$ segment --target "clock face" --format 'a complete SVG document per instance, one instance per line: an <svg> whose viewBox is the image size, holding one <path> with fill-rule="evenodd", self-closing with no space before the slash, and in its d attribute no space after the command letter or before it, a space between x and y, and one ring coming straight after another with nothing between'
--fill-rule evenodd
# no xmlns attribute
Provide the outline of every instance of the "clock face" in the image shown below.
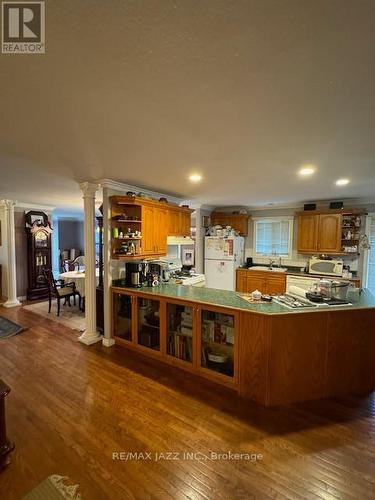
<svg viewBox="0 0 375 500"><path fill-rule="evenodd" d="M48 243L48 239L47 234L43 231L39 231L35 233L35 245L38 249L39 248L47 247Z"/></svg>

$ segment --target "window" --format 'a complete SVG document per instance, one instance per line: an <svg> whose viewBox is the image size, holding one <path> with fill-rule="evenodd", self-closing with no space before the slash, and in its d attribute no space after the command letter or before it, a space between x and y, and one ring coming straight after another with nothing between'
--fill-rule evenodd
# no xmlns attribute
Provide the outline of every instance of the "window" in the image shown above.
<svg viewBox="0 0 375 500"><path fill-rule="evenodd" d="M292 250L293 218L284 217L282 218L270 218L254 219L254 243L255 255L272 256L272 255L291 258Z"/></svg>

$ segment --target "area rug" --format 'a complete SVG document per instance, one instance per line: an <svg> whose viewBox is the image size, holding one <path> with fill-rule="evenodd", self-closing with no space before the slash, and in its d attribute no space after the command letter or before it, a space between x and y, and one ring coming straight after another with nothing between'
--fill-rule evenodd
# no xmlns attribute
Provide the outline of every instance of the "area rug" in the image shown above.
<svg viewBox="0 0 375 500"><path fill-rule="evenodd" d="M0 316L0 339L8 338L12 336L16 335L24 330L25 329L21 326L5 318Z"/></svg>
<svg viewBox="0 0 375 500"><path fill-rule="evenodd" d="M81 500L80 494L78 493L79 485L71 486L67 484L69 478L65 476L53 475L50 476L22 498L22 500Z"/></svg>
<svg viewBox="0 0 375 500"><path fill-rule="evenodd" d="M33 304L29 304L23 307L26 310L30 311L75 330L82 332L86 329L85 314L79 309L78 305L69 307L70 306L61 304L60 312L60 316L57 316L57 305L56 301L52 301L51 313L48 313L48 301L44 301Z"/></svg>

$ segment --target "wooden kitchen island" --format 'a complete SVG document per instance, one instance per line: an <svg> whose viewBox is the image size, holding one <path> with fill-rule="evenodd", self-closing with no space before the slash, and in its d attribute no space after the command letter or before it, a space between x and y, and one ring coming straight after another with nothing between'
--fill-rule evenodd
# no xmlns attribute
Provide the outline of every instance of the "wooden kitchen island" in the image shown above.
<svg viewBox="0 0 375 500"><path fill-rule="evenodd" d="M250 304L234 292L167 284L152 288L127 288L118 280L112 288L114 317L113 324L116 342L123 344L126 348L138 351L170 365L172 370L178 367L231 388L242 396L265 406L271 406L353 393L365 394L375 390L375 299L368 291L364 291L352 306L319 308L308 310L292 310L275 303Z"/></svg>

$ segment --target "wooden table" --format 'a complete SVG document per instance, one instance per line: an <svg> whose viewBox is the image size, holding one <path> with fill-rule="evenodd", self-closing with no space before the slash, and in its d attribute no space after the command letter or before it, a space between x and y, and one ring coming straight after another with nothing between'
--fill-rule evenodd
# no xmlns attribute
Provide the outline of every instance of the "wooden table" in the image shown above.
<svg viewBox="0 0 375 500"><path fill-rule="evenodd" d="M85 272L83 271L69 271L59 275L59 278L71 283L75 283L76 289L79 293L80 293L81 297L85 297ZM98 286L99 276L99 269L96 269L96 283Z"/></svg>

